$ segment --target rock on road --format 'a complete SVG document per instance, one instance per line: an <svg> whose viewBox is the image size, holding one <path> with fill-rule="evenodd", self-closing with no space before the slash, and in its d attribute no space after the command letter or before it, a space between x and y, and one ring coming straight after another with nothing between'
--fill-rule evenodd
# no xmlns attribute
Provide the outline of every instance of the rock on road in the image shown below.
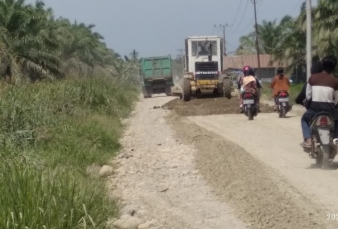
<svg viewBox="0 0 338 229"><path fill-rule="evenodd" d="M117 161L118 167L114 178L110 181L114 196L121 198L123 205L132 205L148 214L142 216L145 222L154 219L158 222L149 228L192 228L196 229L283 228L338 228L338 221L327 221L327 214L338 214L338 174L337 170L325 171L311 167L314 162L300 149L301 133L299 119L296 115L286 119L279 119L277 114L260 114L251 122L243 114L187 117L180 117L162 109L153 109L164 104L175 98L161 96L148 99L141 99L128 123L128 127L122 141L124 149Z"/></svg>

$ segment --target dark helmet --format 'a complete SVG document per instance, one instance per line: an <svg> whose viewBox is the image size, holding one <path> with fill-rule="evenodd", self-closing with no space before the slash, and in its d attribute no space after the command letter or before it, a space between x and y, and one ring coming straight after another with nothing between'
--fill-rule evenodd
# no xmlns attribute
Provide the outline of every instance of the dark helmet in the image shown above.
<svg viewBox="0 0 338 229"><path fill-rule="evenodd" d="M278 67L277 70L277 74L279 75L284 73L284 69L282 67Z"/></svg>
<svg viewBox="0 0 338 229"><path fill-rule="evenodd" d="M335 69L337 65L337 61L338 62L336 57L332 55L330 55L328 56L323 58L322 62L323 64L323 70L328 73L332 73Z"/></svg>
<svg viewBox="0 0 338 229"><path fill-rule="evenodd" d="M255 74L255 73L254 69L249 66L245 66L242 70L242 71L245 77L246 76L250 76L250 75L254 76Z"/></svg>
<svg viewBox="0 0 338 229"><path fill-rule="evenodd" d="M317 61L313 63L311 69L311 74L315 74L323 72L323 63L321 61Z"/></svg>

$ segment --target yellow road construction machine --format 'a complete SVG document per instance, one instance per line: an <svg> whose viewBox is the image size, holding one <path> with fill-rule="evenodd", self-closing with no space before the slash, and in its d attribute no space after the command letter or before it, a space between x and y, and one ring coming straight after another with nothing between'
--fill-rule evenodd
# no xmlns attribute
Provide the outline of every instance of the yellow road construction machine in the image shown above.
<svg viewBox="0 0 338 229"><path fill-rule="evenodd" d="M185 50L186 52L184 64L185 73L181 82L181 85L172 87L172 91L174 95L176 94L180 96L183 101L190 101L191 97L196 97L202 95L211 95L227 97L229 99L231 98L231 94L233 83L229 76L223 73L223 38L216 36L194 36L186 38L185 42Z"/></svg>

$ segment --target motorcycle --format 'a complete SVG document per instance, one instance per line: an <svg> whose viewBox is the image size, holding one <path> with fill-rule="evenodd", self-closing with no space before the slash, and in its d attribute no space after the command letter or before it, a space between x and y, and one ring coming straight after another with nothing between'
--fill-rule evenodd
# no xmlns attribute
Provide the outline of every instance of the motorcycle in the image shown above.
<svg viewBox="0 0 338 229"><path fill-rule="evenodd" d="M289 103L289 95L287 91L280 91L276 97L275 100L276 106L277 104L277 112L279 113L279 117L281 118L285 118L286 117L286 113L290 111L292 108L292 107Z"/></svg>
<svg viewBox="0 0 338 229"><path fill-rule="evenodd" d="M247 116L249 120L253 120L256 115L257 117L258 111L258 105L256 95L250 92L246 92L244 91L241 96L242 96L243 106L243 113Z"/></svg>
<svg viewBox="0 0 338 229"><path fill-rule="evenodd" d="M337 154L337 146L333 142L334 120L330 114L325 112L320 112L315 115L310 125L312 134L312 147L309 153L310 158L315 159L317 165L321 166L322 169L329 169L330 162L333 161Z"/></svg>

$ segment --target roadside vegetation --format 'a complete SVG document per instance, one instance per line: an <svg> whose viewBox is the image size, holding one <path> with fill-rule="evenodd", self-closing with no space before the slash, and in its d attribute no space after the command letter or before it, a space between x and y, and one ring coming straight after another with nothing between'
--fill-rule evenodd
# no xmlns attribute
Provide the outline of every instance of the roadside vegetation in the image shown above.
<svg viewBox="0 0 338 229"><path fill-rule="evenodd" d="M264 21L258 26L259 36L259 42L261 53L271 54L274 62L286 62L288 73L294 73L301 76L301 80L305 81L306 65L306 20L305 1L303 1L298 17L293 18L287 14L279 23L275 20L271 21ZM338 56L338 49L336 48L338 45L338 19L337 15L338 5L336 0L317 0L317 6L312 8L313 26L313 49L314 59L318 59L330 54ZM256 52L255 45L255 32L252 32L247 35L240 38L240 44L237 50L237 54L251 54Z"/></svg>
<svg viewBox="0 0 338 229"><path fill-rule="evenodd" d="M0 228L12 229L17 228L61 228L104 228L105 222L116 214L116 205L108 196L103 182L87 173L87 169L93 165L102 166L120 149L119 141L123 128L121 120L129 115L138 96L138 81L135 76L137 56L137 51L133 51L129 58L121 59L119 55L107 47L101 35L93 30L95 26L70 21L63 18L55 19L51 9L46 8L43 2L38 1L33 5L26 4L24 0L0 0L0 73L2 77L0 84L0 210Z"/></svg>

